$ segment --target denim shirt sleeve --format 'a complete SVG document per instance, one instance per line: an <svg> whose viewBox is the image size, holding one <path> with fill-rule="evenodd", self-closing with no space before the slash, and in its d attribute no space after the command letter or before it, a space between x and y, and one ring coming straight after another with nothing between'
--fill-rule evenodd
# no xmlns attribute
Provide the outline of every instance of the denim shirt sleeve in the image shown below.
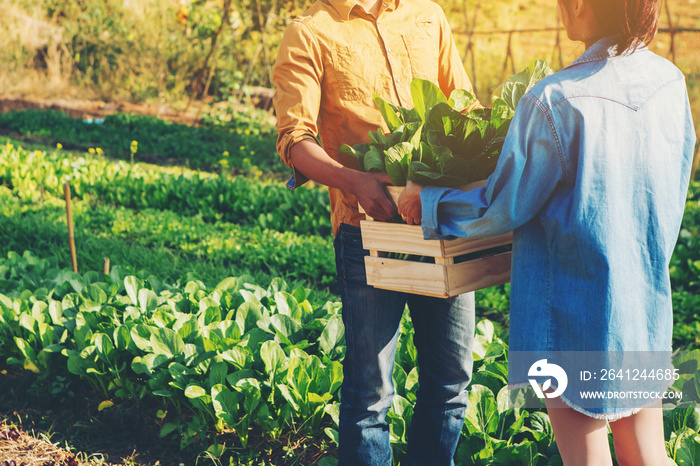
<svg viewBox="0 0 700 466"><path fill-rule="evenodd" d="M494 236L512 231L535 217L554 192L558 184L566 179L567 169L564 155L550 111L534 95L526 94L520 101L510 127L494 173L489 177L485 186L466 192L454 189L426 187L421 192L423 234L426 239L465 237L472 238Z"/></svg>

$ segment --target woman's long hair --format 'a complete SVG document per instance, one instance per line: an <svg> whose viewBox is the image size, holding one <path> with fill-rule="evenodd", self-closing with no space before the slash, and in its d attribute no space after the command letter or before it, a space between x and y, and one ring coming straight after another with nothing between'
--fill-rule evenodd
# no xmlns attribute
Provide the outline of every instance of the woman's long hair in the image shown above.
<svg viewBox="0 0 700 466"><path fill-rule="evenodd" d="M606 35L614 35L618 36L617 49L618 54L633 50L641 45L648 45L654 38L658 30L660 11L660 0L586 0L592 8L597 21ZM565 4L571 4L571 0L563 0Z"/></svg>
<svg viewBox="0 0 700 466"><path fill-rule="evenodd" d="M658 30L660 11L660 0L590 0L598 19L609 18L613 21L613 32L618 35L618 54L634 49L641 45L648 45L654 38Z"/></svg>

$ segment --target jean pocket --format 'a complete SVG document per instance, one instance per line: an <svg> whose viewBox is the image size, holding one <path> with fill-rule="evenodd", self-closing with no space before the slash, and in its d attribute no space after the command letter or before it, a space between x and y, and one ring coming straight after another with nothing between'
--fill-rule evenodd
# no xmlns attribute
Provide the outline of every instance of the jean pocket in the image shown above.
<svg viewBox="0 0 700 466"><path fill-rule="evenodd" d="M362 246L361 228L351 225L345 224L341 224L338 233L334 242L334 246L336 255L336 265L338 278L354 282L359 280L366 284L366 279L364 257L369 254Z"/></svg>

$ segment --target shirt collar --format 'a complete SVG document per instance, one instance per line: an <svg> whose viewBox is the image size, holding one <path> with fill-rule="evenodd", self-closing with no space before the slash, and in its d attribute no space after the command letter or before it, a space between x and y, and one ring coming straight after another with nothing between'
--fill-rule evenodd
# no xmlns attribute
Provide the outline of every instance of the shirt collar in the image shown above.
<svg viewBox="0 0 700 466"><path fill-rule="evenodd" d="M349 20L351 12L355 6L361 8L356 0L326 0L338 13L342 20ZM391 11L397 8L400 0L383 0L383 5L385 10Z"/></svg>
<svg viewBox="0 0 700 466"><path fill-rule="evenodd" d="M617 56L617 37L613 35L609 35L599 40L581 54L581 56L565 68L572 67L581 64L599 61ZM645 45L639 45L634 51L634 52L648 49ZM632 52L627 52L624 54L631 53Z"/></svg>

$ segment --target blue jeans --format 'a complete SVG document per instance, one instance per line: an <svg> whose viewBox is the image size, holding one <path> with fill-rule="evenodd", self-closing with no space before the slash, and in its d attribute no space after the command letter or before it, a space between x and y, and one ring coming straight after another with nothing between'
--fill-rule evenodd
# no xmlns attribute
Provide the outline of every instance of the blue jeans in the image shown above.
<svg viewBox="0 0 700 466"><path fill-rule="evenodd" d="M342 311L347 348L344 363L344 379L341 389L338 466L391 465L390 433L385 417L391 406L394 389L392 376L401 319L407 303L415 332L414 340L419 370L419 387L411 424L409 428L407 453L404 466L427 466L454 465L453 457L464 421L468 395L466 388L471 378L473 358L472 349L474 330L474 298L472 292L448 300L377 289L366 284L364 258L369 252L363 249L359 227L342 224L334 242L338 280L343 307Z"/></svg>

